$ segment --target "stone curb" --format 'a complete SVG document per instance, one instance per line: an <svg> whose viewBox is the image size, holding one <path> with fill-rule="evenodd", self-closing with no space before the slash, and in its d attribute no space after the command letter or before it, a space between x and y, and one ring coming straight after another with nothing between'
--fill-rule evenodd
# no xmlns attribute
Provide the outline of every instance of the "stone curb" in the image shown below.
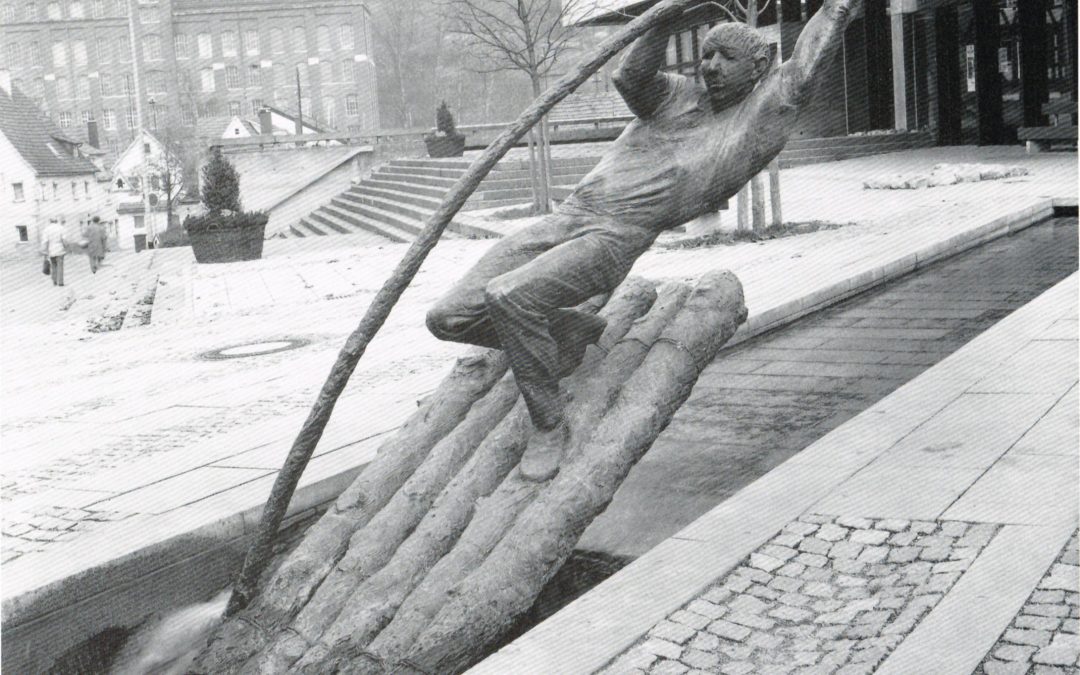
<svg viewBox="0 0 1080 675"><path fill-rule="evenodd" d="M262 510L262 497L240 505L237 498L225 502L235 510L223 516L220 503L188 506L169 515L138 519L72 543L80 546L77 559L71 546L61 546L34 559L37 569L62 569L70 572L42 581L18 579L7 587L2 604L4 652L3 666L15 672L34 672L47 669L55 657L73 645L110 626L133 626L155 611L205 600L227 584L237 569ZM865 271L750 317L729 342L729 346L783 325L935 261L1051 217L1055 206L1074 206L1076 201L1043 199L1030 206L873 269ZM313 514L315 509L333 500L353 479L366 463L358 463L298 488L286 517L293 520ZM719 564L733 555L725 546L701 587L720 572ZM671 546L677 548L682 532L653 550L659 556L667 555ZM116 549L116 541L123 541L126 552L114 557L93 554ZM521 669L503 669L489 672L529 672ZM742 556L731 557L731 565Z"/></svg>

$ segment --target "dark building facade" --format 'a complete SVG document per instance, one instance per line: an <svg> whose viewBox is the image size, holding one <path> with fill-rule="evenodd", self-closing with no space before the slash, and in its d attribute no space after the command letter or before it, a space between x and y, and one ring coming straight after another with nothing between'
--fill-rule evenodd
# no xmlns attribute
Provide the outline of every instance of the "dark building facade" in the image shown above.
<svg viewBox="0 0 1080 675"><path fill-rule="evenodd" d="M802 110L797 137L821 137L895 129L932 131L939 144L1004 144L1017 142L1017 127L1046 125L1041 104L1061 96L1076 100L1076 0L863 0L862 9L851 22L836 60L828 67L811 102ZM668 46L668 68L689 74L695 71L702 39L711 26L731 18L713 3L704 2L688 8ZM777 0L757 3L766 7L758 19L758 29L784 58L789 56L807 19L820 9L823 0ZM581 23L595 25L623 23L654 5L656 1L608 0Z"/></svg>
<svg viewBox="0 0 1080 675"><path fill-rule="evenodd" d="M195 129L199 119L238 116L255 119L260 106L269 105L295 113L297 107L318 126L344 132L357 132L378 127L377 96L369 17L365 5L344 0L231 0L227 3L205 0L0 0L0 67L10 70L14 84L36 101L63 130L85 141L87 121L96 119L102 147L115 157L136 134L136 95L143 108L143 122L148 129ZM129 7L135 10L129 26Z"/></svg>

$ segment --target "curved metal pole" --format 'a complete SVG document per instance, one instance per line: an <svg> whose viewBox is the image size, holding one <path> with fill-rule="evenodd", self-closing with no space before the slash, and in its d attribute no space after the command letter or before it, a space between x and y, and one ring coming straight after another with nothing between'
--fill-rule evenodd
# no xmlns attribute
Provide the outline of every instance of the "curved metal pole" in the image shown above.
<svg viewBox="0 0 1080 675"><path fill-rule="evenodd" d="M589 53L576 67L562 77L527 108L509 128L505 129L471 165L464 175L458 179L371 303L358 326L347 339L291 449L266 501L260 523L236 581L226 609L227 617L245 607L254 595L258 579L269 560L273 542L299 480L322 434L339 396L372 338L380 328L453 217L487 174L514 144L549 110L583 83L614 55L649 29L682 10L691 0L669 0L660 3L632 21Z"/></svg>

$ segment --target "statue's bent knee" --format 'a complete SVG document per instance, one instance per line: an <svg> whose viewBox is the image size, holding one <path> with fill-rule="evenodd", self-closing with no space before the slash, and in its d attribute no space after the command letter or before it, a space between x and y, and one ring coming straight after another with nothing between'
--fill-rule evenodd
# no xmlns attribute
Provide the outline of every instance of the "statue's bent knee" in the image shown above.
<svg viewBox="0 0 1080 675"><path fill-rule="evenodd" d="M428 310L425 321L428 329L436 338L446 341L455 341L459 331L454 329L461 323L461 318L456 316L448 309L438 304Z"/></svg>

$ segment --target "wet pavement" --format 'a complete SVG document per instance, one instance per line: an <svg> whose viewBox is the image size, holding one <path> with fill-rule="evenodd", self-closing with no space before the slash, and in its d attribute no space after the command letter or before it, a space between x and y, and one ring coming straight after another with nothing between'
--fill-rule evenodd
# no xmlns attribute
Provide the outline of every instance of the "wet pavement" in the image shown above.
<svg viewBox="0 0 1080 675"><path fill-rule="evenodd" d="M693 393L649 451L629 475L605 513L593 522L577 549L613 557L637 557L765 473L909 381L1077 269L1077 218L1057 218L966 252L725 351L702 373Z"/></svg>

